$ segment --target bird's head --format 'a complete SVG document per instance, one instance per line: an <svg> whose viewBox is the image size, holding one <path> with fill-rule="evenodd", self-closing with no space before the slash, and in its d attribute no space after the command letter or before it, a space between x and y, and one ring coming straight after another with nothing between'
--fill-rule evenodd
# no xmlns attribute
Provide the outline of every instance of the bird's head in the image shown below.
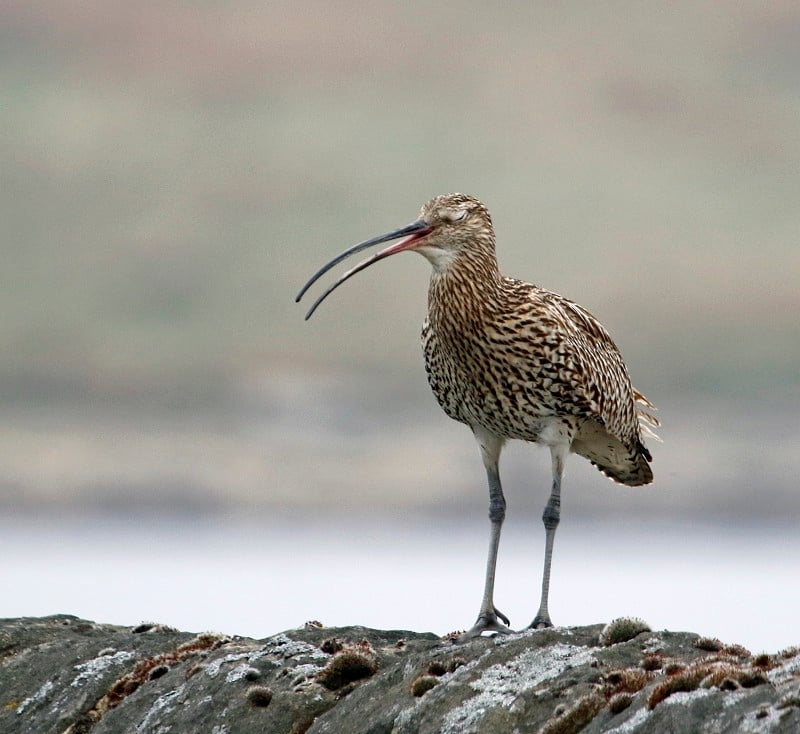
<svg viewBox="0 0 800 734"><path fill-rule="evenodd" d="M357 244L341 253L315 273L302 289L295 300L299 302L308 289L324 274L348 257L369 247L403 238L360 263L340 277L313 303L306 316L307 320L325 298L340 285L360 271L380 260L403 251L415 251L427 257L436 272L443 273L460 257L471 254L494 258L494 234L490 215L485 206L473 197L459 193L436 196L423 206L418 219L404 227Z"/></svg>
<svg viewBox="0 0 800 734"><path fill-rule="evenodd" d="M425 222L431 230L430 234L410 248L425 256L431 263L436 271L444 271L453 260L463 253L489 249L493 254L494 248L494 234L490 215L486 207L475 198L467 195L457 193L438 196L432 199L422 207L419 221Z"/></svg>

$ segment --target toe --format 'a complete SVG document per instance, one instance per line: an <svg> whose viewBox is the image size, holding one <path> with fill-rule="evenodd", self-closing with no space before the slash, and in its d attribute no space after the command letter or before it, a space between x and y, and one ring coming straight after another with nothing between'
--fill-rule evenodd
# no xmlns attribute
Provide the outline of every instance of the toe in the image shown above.
<svg viewBox="0 0 800 734"><path fill-rule="evenodd" d="M510 626L510 621L508 617L495 607L494 610L495 616L501 620L506 626Z"/></svg>
<svg viewBox="0 0 800 734"><path fill-rule="evenodd" d="M550 615L546 615L538 614L537 615L527 629L542 629L549 628L554 626L549 616Z"/></svg>
<svg viewBox="0 0 800 734"><path fill-rule="evenodd" d="M464 642L480 636L486 632L492 632L500 634L508 634L513 631L500 622L496 614L480 615L473 627L458 638L457 642Z"/></svg>

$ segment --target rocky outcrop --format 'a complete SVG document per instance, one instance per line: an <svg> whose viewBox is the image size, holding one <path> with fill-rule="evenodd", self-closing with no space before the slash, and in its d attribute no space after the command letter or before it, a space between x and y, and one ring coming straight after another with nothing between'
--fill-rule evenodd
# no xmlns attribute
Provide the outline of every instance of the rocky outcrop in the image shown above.
<svg viewBox="0 0 800 734"><path fill-rule="evenodd" d="M754 656L741 647L687 633L651 632L638 620L621 620L606 626L552 629L458 643L429 634L350 627L332 629L314 623L260 640L209 634L193 635L152 623L130 628L99 624L67 616L0 621L0 731L4 734L196 734L412 734L525 733L558 734L612 732L619 734L682 732L800 732L800 648Z"/></svg>

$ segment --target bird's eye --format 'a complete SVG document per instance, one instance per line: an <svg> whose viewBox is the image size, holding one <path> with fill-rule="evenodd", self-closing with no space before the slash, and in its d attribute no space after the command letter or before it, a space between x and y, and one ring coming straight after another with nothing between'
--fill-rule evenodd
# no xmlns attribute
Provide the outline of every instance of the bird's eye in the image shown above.
<svg viewBox="0 0 800 734"><path fill-rule="evenodd" d="M464 209L459 210L443 210L441 213L441 218L446 222L451 223L455 223L463 220L468 212Z"/></svg>

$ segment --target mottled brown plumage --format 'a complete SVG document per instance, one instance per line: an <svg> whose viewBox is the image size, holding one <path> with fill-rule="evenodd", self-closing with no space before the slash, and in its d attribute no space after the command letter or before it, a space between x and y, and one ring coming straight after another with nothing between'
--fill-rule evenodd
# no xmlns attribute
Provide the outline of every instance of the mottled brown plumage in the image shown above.
<svg viewBox="0 0 800 734"><path fill-rule="evenodd" d="M448 212L466 210L469 218L458 222L462 231L469 230L469 247L455 249L459 253L442 268L434 267L429 290L429 311L421 335L430 385L442 408L450 417L472 426L478 424L504 438L538 442L547 425L557 419L572 438L571 448L617 482L634 486L652 482L651 457L642 440L639 416L651 422L652 416L638 410L637 399L644 405L652 406L632 387L625 364L610 335L590 313L577 304L545 289L499 274L494 249L494 234L489 213L479 201L460 194L435 198L423 208L422 219L433 222L452 215Z"/></svg>
<svg viewBox="0 0 800 734"><path fill-rule="evenodd" d="M561 477L564 459L570 451L585 457L607 476L620 483L635 486L652 482L651 456L642 439L658 421L644 409L654 407L632 386L624 361L609 334L594 316L576 303L543 288L503 276L498 268L495 252L495 237L489 212L477 199L459 193L432 198L422 209L420 219L405 228L357 245L331 261L310 280L298 297L327 270L351 254L372 245L410 235L347 272L315 302L307 318L334 288L370 264L400 251L413 250L425 256L433 266L428 297L428 313L421 335L429 384L445 414L471 427L479 443L489 479L492 532L485 590L479 618L467 637L489 630L508 631L497 619L508 620L495 609L492 598L497 549L505 508L497 465L504 440L517 439L548 445L553 459L553 490L543 517L547 534L542 600L532 627L551 625L547 606L552 545L559 518Z"/></svg>

